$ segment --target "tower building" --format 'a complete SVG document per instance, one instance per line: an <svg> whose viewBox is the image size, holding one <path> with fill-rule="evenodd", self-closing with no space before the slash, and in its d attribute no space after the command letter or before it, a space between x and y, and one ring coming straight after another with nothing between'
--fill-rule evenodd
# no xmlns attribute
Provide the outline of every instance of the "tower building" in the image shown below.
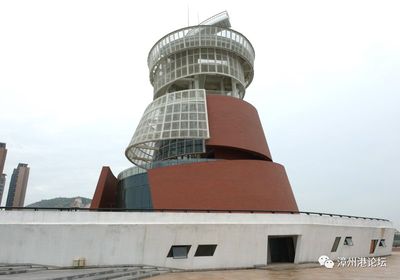
<svg viewBox="0 0 400 280"><path fill-rule="evenodd" d="M0 174L0 206L1 204L3 195L6 181L6 174Z"/></svg>
<svg viewBox="0 0 400 280"><path fill-rule="evenodd" d="M30 168L29 169L28 164L23 163L19 163L17 168L15 168L11 177L8 194L7 198L6 207L23 207L25 198L26 191Z"/></svg>
<svg viewBox="0 0 400 280"><path fill-rule="evenodd" d="M247 89L253 80L255 52L251 43L243 34L232 29L227 12L223 12L196 26L187 27L171 32L159 40L150 50L147 61L150 81L153 86L153 100L147 107L125 152L126 156L135 166L121 172L116 179L107 166L102 170L92 204L92 208L106 208L110 207L140 209L205 209L228 210L266 210L299 211L288 179L284 167L277 163L273 162L256 109L250 104L243 100Z"/></svg>
<svg viewBox="0 0 400 280"><path fill-rule="evenodd" d="M0 143L0 204L1 206L2 198L4 191L6 179L6 174L3 173L4 169L5 162L7 153L6 144L7 143Z"/></svg>
<svg viewBox="0 0 400 280"><path fill-rule="evenodd" d="M3 174L5 162L7 153L6 144L7 143L0 143L0 174Z"/></svg>
<svg viewBox="0 0 400 280"><path fill-rule="evenodd" d="M65 211L30 209L23 211L0 211L0 232L8 238L0 238L0 263L34 263L66 267L74 263L77 257L95 266L128 265L177 269L238 269L261 267L275 263L306 263L317 262L331 268L335 259L375 258L390 255L394 236L393 224L385 219L299 211L284 167L273 161L256 109L244 99L254 76L254 50L250 42L243 34L231 29L228 15L225 11L196 26L186 27L167 34L152 47L148 56L149 78L154 88L153 99L147 107L124 154L133 165L115 177L109 167L103 167L91 205L97 211ZM21 163L12 175L7 205L22 206L29 168Z"/></svg>

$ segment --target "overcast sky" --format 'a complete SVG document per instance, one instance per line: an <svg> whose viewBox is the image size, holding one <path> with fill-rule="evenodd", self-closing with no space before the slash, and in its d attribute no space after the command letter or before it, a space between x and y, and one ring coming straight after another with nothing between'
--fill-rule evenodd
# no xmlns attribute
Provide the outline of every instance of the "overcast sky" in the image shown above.
<svg viewBox="0 0 400 280"><path fill-rule="evenodd" d="M0 1L0 142L6 142L8 150L5 169L7 174L6 191L1 202L4 206L12 171L19 162L28 163L31 168L25 204L60 196L68 197L77 196L92 197L102 165L109 165L115 174L132 165L123 155L145 108L152 100L152 89L148 77L147 55L154 43L164 35L189 24L193 25L216 13L227 10L231 18L232 28L244 34L252 43L256 52L254 81L247 90L245 100L257 107L274 161L285 165L300 210L389 218L400 228L400 35L400 2L395 1L78 1Z"/></svg>

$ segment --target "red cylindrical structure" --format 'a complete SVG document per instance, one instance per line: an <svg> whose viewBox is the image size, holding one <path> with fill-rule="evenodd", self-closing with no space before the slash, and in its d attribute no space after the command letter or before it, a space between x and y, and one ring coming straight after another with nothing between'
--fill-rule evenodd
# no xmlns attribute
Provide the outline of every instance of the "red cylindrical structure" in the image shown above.
<svg viewBox="0 0 400 280"><path fill-rule="evenodd" d="M253 160L219 160L215 161L172 166L148 170L150 190L152 197L153 207L157 209L204 209L227 210L264 210L287 211L298 211L297 205L292 192L285 170L283 166L269 161Z"/></svg>
<svg viewBox="0 0 400 280"><path fill-rule="evenodd" d="M154 87L153 102L147 107L125 152L128 159L137 166L121 172L116 179L109 169L103 169L91 207L105 207L111 205L123 208L222 210L242 210L299 211L288 179L283 166L273 162L257 111L252 105L243 100L247 88L253 80L255 52L249 40L242 34L230 28L229 16L225 13L221 13L206 24L187 27L171 32L159 40L150 51L148 58L150 81Z"/></svg>
<svg viewBox="0 0 400 280"><path fill-rule="evenodd" d="M227 96L215 95L207 95L207 105L210 134L210 139L206 140L206 145L210 147L215 147L216 152L221 154L221 158L235 158L229 156L236 152L239 158L255 158L259 159L272 160L270 152L264 135L262 126L258 116L257 110L250 104L240 99Z"/></svg>

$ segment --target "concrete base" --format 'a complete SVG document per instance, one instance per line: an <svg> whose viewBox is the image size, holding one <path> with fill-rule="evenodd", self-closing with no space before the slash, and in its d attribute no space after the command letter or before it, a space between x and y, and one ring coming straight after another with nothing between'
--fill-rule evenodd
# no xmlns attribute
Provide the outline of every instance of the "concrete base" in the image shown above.
<svg viewBox="0 0 400 280"><path fill-rule="evenodd" d="M269 237L292 237L294 242L294 263L317 262L320 255L326 255L332 259L339 257L373 257L391 255L394 232L391 222L378 220L354 218L296 214L264 214L196 213L168 213L156 212L148 213L126 212L97 212L23 211L0 211L0 263L31 263L61 266L72 266L74 258L86 258L86 265L149 265L185 269L215 269L265 266L271 262L271 248L268 243ZM167 257L172 245L191 245L187 258L179 258ZM198 245L211 245L217 245L214 256L195 256ZM379 246L370 254L371 240L385 240L386 246ZM336 252L330 252L336 237L341 237ZM345 237L351 237L353 245L344 245Z"/></svg>

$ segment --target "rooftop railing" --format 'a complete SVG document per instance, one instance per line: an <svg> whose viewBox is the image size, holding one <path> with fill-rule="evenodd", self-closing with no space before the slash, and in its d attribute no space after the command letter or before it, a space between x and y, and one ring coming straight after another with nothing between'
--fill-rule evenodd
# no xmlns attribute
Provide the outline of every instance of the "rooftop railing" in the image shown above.
<svg viewBox="0 0 400 280"><path fill-rule="evenodd" d="M380 218L358 216L337 214L317 212L299 211L292 211L270 210L241 210L219 209L142 209L120 208L87 208L71 207L67 208L57 207L0 207L0 214L2 210L3 211L15 210L20 211L58 211L75 212L79 211L88 212L163 212L186 213L226 213L255 214L297 214L319 216L325 216L345 218L356 219L385 221L389 222L389 220Z"/></svg>
<svg viewBox="0 0 400 280"><path fill-rule="evenodd" d="M148 64L151 74L158 60L173 53L181 51L185 49L201 47L215 47L229 50L240 55L252 65L254 62L255 52L249 40L243 35L235 30L207 25L199 25L184 28L174 31L166 35L155 44L150 51L148 57Z"/></svg>

